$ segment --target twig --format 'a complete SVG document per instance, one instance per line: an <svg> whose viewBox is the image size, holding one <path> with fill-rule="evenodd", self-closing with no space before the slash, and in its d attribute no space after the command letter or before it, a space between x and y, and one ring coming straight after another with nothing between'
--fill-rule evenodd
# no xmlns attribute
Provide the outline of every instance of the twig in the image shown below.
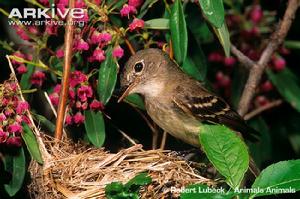
<svg viewBox="0 0 300 199"><path fill-rule="evenodd" d="M265 105L253 110L253 111L250 112L245 115L244 118L246 120L248 120L260 114L265 111L273 108L278 106L282 104L284 102L280 99L278 100L276 100Z"/></svg>
<svg viewBox="0 0 300 199"><path fill-rule="evenodd" d="M55 137L59 140L61 140L62 136L64 120L65 119L66 105L68 96L69 88L69 81L71 65L72 53L73 41L73 37L74 29L73 20L71 15L68 15L67 21L67 25L65 35L65 56L64 60L63 73L61 93L59 101L58 110L58 114L56 122ZM69 7L70 9L74 8L75 2L74 0L69 0Z"/></svg>
<svg viewBox="0 0 300 199"><path fill-rule="evenodd" d="M238 111L241 116L245 115L249 108L250 103L255 93L255 90L260 81L260 80L268 62L270 61L271 57L274 52L283 41L286 36L289 29L295 16L296 11L299 6L299 0L289 0L282 22L280 24L278 29L271 35L270 40L267 46L264 50L258 62L254 64L252 64L248 79L243 92L239 105ZM244 56L239 56L239 60L242 61L246 66L250 63L248 59L244 59ZM233 47L231 50L236 53Z"/></svg>
<svg viewBox="0 0 300 199"><path fill-rule="evenodd" d="M44 95L53 113L56 118L57 118L57 113L51 101L47 92L44 92ZM63 127L63 135L66 136L67 134L66 135L66 131Z"/></svg>
<svg viewBox="0 0 300 199"><path fill-rule="evenodd" d="M256 63L245 55L243 54L245 53L243 53L232 44L231 47L231 51L238 59L247 69L251 69Z"/></svg>
<svg viewBox="0 0 300 199"><path fill-rule="evenodd" d="M135 53L135 51L132 45L128 39L126 38L124 38L124 40L127 46L130 51L131 55L134 55Z"/></svg>

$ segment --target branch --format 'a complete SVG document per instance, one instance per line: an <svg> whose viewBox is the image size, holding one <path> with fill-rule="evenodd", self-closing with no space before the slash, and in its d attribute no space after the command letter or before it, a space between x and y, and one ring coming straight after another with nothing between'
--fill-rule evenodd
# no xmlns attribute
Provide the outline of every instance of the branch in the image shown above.
<svg viewBox="0 0 300 199"><path fill-rule="evenodd" d="M278 29L271 35L270 40L268 44L264 50L258 62L256 63L242 54L234 48L234 45L231 49L232 51L245 66L251 66L250 73L241 98L239 105L238 111L241 116L245 115L249 108L250 103L255 93L255 90L259 83L267 64L270 60L273 53L284 40L291 26L293 20L295 16L296 11L299 6L299 0L289 0L282 22L280 24Z"/></svg>
<svg viewBox="0 0 300 199"><path fill-rule="evenodd" d="M243 64L247 69L251 69L256 63L248 57L238 49L237 48L237 47L232 44L231 47L231 52L236 56L239 61L239 62L243 63Z"/></svg>
<svg viewBox="0 0 300 199"><path fill-rule="evenodd" d="M58 113L56 122L55 137L59 140L61 140L62 136L64 120L65 116L67 99L68 99L69 85L69 81L71 65L72 54L73 40L74 26L72 22L73 22L71 15L68 15L67 21L67 25L65 35L65 48L64 52L65 54L63 70L62 86L60 94L62 94L60 96L58 108ZM74 0L69 0L69 7L70 9L74 8L75 2Z"/></svg>
<svg viewBox="0 0 300 199"><path fill-rule="evenodd" d="M280 99L278 100L276 100L265 105L253 110L253 111L250 112L245 115L244 118L246 120L248 120L260 114L265 111L273 108L278 106L282 104L284 102Z"/></svg>

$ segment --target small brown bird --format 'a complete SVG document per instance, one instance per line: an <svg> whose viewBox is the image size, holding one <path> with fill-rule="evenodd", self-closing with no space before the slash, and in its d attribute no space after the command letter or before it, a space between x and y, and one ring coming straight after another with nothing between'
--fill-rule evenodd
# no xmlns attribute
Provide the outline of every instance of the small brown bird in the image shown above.
<svg viewBox="0 0 300 199"><path fill-rule="evenodd" d="M149 115L161 128L175 137L185 142L194 146L199 146L198 136L199 132L201 137L201 122L208 122L216 124L223 124L236 131L242 133L243 137L251 141L257 140L258 133L253 129L246 125L245 121L240 117L238 113L231 109L229 105L221 98L205 89L201 83L184 73L176 63L170 59L168 55L162 51L158 49L149 48L138 52L129 59L125 66L121 79L121 87L126 90L120 98L119 102L128 95L134 93L138 93L144 97L145 107Z"/></svg>

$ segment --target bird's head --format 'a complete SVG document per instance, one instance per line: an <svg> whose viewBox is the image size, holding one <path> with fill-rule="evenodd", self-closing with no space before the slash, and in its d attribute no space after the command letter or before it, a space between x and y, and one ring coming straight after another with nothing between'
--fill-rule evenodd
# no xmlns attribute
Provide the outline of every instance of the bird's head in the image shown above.
<svg viewBox="0 0 300 199"><path fill-rule="evenodd" d="M159 49L151 48L139 51L130 58L125 65L121 77L121 90L125 90L122 95L118 100L119 102L123 99L130 94L134 93L138 93L144 95L150 94L154 94L159 91L161 86L163 86L159 80L162 80L162 74L166 72L165 68L167 64L170 59L169 59L168 55Z"/></svg>

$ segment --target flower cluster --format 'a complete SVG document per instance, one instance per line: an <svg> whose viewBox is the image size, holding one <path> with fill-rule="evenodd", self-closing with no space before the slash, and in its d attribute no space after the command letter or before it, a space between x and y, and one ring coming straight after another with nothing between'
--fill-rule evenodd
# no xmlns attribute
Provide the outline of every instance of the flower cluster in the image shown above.
<svg viewBox="0 0 300 199"><path fill-rule="evenodd" d="M11 80L9 80L4 82L4 83L0 85L0 144L6 144L7 146L11 146L20 147L22 143L21 138L21 133L23 132L22 123L23 122L30 124L30 121L26 115L26 113L29 108L29 104L21 100L20 99L17 94L19 92L17 86L15 82Z"/></svg>
<svg viewBox="0 0 300 199"><path fill-rule="evenodd" d="M70 84L68 104L68 113L65 120L66 125L75 124L80 124L84 122L84 116L83 111L88 109L97 110L101 110L104 108L102 103L95 98L95 89L97 82L93 78L88 80L87 76L93 71L98 70L99 64L107 59L107 49L112 48L112 57L116 60L120 59L124 56L124 52L122 44L125 44L124 39L135 35L145 39L143 29L145 25L142 19L137 18L138 12L145 0L129 0L124 2L124 4L112 9L111 5L100 0L90 0L88 4L83 0L75 0L75 8L84 8L84 15L83 19L74 19L86 22L81 27L76 23L72 48L74 56L72 60L72 74L70 80ZM29 83L36 87L53 90L49 97L54 106L58 106L61 86L57 81L58 78L54 76L60 73L63 65L64 51L64 46L60 45L48 46L46 41L38 38L47 38L55 39L61 37L65 27L56 23L48 23L51 25L39 26L15 26L15 29L21 39L33 41L33 45L43 44L42 47L47 53L41 53L38 61L32 61L31 57L18 51L13 54L16 57L22 58L23 62L17 59L12 60L18 75L22 75L30 73ZM68 5L68 0L55 0L55 7L64 13ZM108 16L112 14L123 20L122 25L110 23ZM61 21L65 22L66 18L58 15L52 19L46 19L47 22L57 22ZM39 3L46 7L50 6L49 0L38 0ZM34 66L38 65L33 73L29 68ZM56 85L52 89L49 85ZM44 83L47 79L48 86ZM42 64L42 69L38 67ZM83 72L79 71L84 68ZM27 64L32 62L34 64Z"/></svg>
<svg viewBox="0 0 300 199"><path fill-rule="evenodd" d="M102 103L96 99L91 85L89 84L88 79L86 75L79 71L74 71L71 75L69 85L70 85L69 90L69 103L68 113L64 122L68 125L75 124L79 124L83 123L85 119L83 113L84 110L90 109L96 111L101 111L105 108ZM52 93L49 95L51 102L54 106L58 106L59 102L59 94L61 89L61 85L57 84L54 88Z"/></svg>

